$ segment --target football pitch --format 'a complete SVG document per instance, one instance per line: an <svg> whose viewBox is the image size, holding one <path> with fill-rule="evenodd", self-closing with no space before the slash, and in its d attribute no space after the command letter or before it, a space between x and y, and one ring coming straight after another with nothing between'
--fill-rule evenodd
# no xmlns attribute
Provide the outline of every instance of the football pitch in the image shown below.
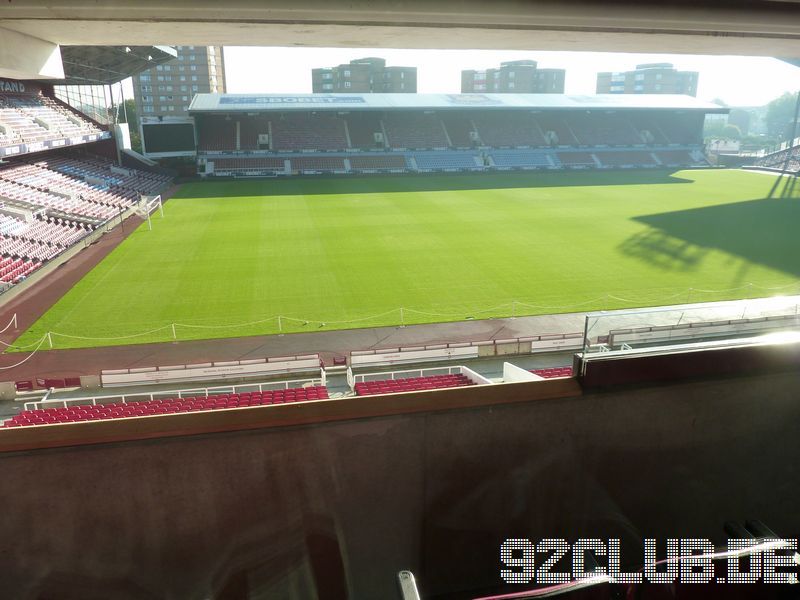
<svg viewBox="0 0 800 600"><path fill-rule="evenodd" d="M50 332L54 348L73 348L383 326L700 302L800 292L800 201L768 196L774 177L739 171L692 170L675 172L655 171L486 174L202 182L187 184L164 205L165 218L154 214L152 232L143 224L17 339L16 345L29 351Z"/></svg>

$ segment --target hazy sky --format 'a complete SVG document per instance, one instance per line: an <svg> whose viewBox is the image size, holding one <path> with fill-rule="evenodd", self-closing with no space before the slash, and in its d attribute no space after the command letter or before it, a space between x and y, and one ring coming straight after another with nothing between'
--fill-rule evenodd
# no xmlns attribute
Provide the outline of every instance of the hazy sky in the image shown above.
<svg viewBox="0 0 800 600"><path fill-rule="evenodd" d="M536 51L466 50L429 50L244 47L224 47L228 93L311 93L311 68L333 66L366 56L378 56L387 59L387 65L418 67L418 93L460 93L460 71L464 69L483 69L496 66L503 60L535 59L542 68L566 68L566 94L591 94L595 92L596 72L631 70L636 64L651 62L672 62L678 69L699 71L698 99L709 101L718 98L733 106L760 106L785 92L800 90L800 69L776 59L760 57L709 56Z"/></svg>

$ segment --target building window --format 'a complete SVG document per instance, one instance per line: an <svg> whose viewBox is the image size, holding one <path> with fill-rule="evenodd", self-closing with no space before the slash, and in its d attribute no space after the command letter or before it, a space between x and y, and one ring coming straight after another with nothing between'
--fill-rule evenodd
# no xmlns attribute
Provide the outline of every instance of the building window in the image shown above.
<svg viewBox="0 0 800 600"><path fill-rule="evenodd" d="M186 85L183 85L179 87L182 92L186 92L188 88L187 87Z"/></svg>
<svg viewBox="0 0 800 600"><path fill-rule="evenodd" d="M322 85L322 89L325 90L331 90L333 87L334 86L330 83L325 83Z"/></svg>
<svg viewBox="0 0 800 600"><path fill-rule="evenodd" d="M344 74L343 72L344 77L350 77L351 73L350 70L344 70Z"/></svg>
<svg viewBox="0 0 800 600"><path fill-rule="evenodd" d="M344 82L344 88L350 88L351 86L351 82L349 81Z"/></svg>
<svg viewBox="0 0 800 600"><path fill-rule="evenodd" d="M195 65L191 65L190 68L191 71L195 71L197 70L197 66Z"/></svg>
<svg viewBox="0 0 800 600"><path fill-rule="evenodd" d="M184 95L183 97L182 95L182 101L187 102L188 100L188 96Z"/></svg>
<svg viewBox="0 0 800 600"><path fill-rule="evenodd" d="M192 90L193 92L197 92L198 90L198 86L196 85L192 85Z"/></svg>
<svg viewBox="0 0 800 600"><path fill-rule="evenodd" d="M148 85L142 85L141 87L141 91L144 92L151 92L152 90L152 86Z"/></svg>
<svg viewBox="0 0 800 600"><path fill-rule="evenodd" d="M662 79L662 75L663 74L659 73L655 75L657 80L661 80Z"/></svg>
<svg viewBox="0 0 800 600"><path fill-rule="evenodd" d="M143 112L147 113L148 112L154 112L153 106L151 105L143 105Z"/></svg>
<svg viewBox="0 0 800 600"><path fill-rule="evenodd" d="M655 84L654 88L656 92L657 91L661 91L661 85L659 84Z"/></svg>
<svg viewBox="0 0 800 600"><path fill-rule="evenodd" d="M141 82L150 82L151 80L151 76L148 74L143 74L139 76Z"/></svg>
<svg viewBox="0 0 800 600"><path fill-rule="evenodd" d="M324 80L328 80L332 79L332 73L328 72L324 72L323 74L322 72L322 79Z"/></svg>
<svg viewBox="0 0 800 600"><path fill-rule="evenodd" d="M194 76L191 76L191 80L194 82L198 81L198 77L196 75L192 75Z"/></svg>
<svg viewBox="0 0 800 600"><path fill-rule="evenodd" d="M508 74L509 79L514 79L515 77L515 73L514 71L510 71Z"/></svg>
<svg viewBox="0 0 800 600"><path fill-rule="evenodd" d="M180 81L186 81L186 77L185 75L181 75L180 77Z"/></svg>
<svg viewBox="0 0 800 600"><path fill-rule="evenodd" d="M514 89L515 87L515 83L513 82L509 82L508 84L508 88L510 89Z"/></svg>
<svg viewBox="0 0 800 600"><path fill-rule="evenodd" d="M193 54L188 56L189 61L194 62L195 60L195 54L194 56Z"/></svg>

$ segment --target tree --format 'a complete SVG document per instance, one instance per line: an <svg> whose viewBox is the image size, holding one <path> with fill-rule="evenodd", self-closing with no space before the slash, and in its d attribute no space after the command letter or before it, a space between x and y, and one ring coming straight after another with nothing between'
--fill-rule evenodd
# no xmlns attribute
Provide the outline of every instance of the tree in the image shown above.
<svg viewBox="0 0 800 600"><path fill-rule="evenodd" d="M132 149L138 152L142 152L142 144L139 131L139 120L134 99L128 99L124 101L124 109L120 115L120 122L127 122L129 127L131 143Z"/></svg>
<svg viewBox="0 0 800 600"><path fill-rule="evenodd" d="M723 129L722 128L721 137L725 139L740 140L742 136L740 128L736 125L728 123Z"/></svg>
<svg viewBox="0 0 800 600"><path fill-rule="evenodd" d="M787 92L767 105L767 111L765 119L768 135L779 139L784 140L791 134L792 123L797 95Z"/></svg>

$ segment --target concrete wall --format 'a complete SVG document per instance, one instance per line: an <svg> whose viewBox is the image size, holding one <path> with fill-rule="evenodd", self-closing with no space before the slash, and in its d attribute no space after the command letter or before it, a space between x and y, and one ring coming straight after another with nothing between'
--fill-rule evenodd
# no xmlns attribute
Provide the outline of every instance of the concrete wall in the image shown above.
<svg viewBox="0 0 800 600"><path fill-rule="evenodd" d="M800 534L800 514L795 510L800 485L794 471L800 443L796 425L800 420L800 375L784 374L657 387L487 407L306 426L15 453L0 455L2 519L0 523L0 572L5 598L250 598L394 598L396 571L413 569L427 598L499 584L498 546L506 537L621 537L624 562L641 562L640 539L688 536L724 540L722 524L727 519L759 518L787 538Z"/></svg>

